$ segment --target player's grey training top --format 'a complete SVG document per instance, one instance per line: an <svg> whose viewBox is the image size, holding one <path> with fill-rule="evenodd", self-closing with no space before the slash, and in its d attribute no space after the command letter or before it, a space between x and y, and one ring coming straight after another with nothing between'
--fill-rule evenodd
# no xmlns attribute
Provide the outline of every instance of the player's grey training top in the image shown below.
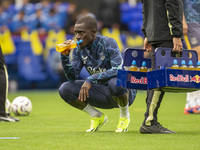
<svg viewBox="0 0 200 150"><path fill-rule="evenodd" d="M99 35L98 34L96 39L90 47L83 47L85 48L81 49L78 47L73 50L73 58L70 64L69 56L63 55L61 55L62 64L65 72L65 75L69 81L73 81L77 79L82 69L84 65L85 67L91 76L87 77L86 82L90 83L91 84L98 84L107 85L107 82L109 79L117 76L117 70L122 68L122 64L123 62L122 57L117 44L115 40L111 38L105 36Z"/></svg>

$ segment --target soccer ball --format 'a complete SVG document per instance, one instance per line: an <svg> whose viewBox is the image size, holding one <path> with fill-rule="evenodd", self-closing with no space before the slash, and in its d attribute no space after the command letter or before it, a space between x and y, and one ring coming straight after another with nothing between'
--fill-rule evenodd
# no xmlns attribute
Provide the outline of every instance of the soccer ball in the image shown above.
<svg viewBox="0 0 200 150"><path fill-rule="evenodd" d="M24 96L20 96L16 97L13 101L11 106L12 110L13 113L17 116L25 116L29 115L32 110L32 104L29 98L28 98Z"/></svg>
<svg viewBox="0 0 200 150"><path fill-rule="evenodd" d="M6 107L5 106L6 110L6 114L10 114L11 110L11 103L8 98L7 100L6 98L6 105L5 103Z"/></svg>

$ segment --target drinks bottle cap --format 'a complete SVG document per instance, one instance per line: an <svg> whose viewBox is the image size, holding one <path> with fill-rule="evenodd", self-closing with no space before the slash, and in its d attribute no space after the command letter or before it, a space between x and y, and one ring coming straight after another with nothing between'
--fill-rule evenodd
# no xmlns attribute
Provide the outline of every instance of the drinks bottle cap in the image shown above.
<svg viewBox="0 0 200 150"><path fill-rule="evenodd" d="M173 64L177 64L177 60L175 59L174 58Z"/></svg>
<svg viewBox="0 0 200 150"><path fill-rule="evenodd" d="M193 62L190 60L188 63L188 65L193 65Z"/></svg>
<svg viewBox="0 0 200 150"><path fill-rule="evenodd" d="M200 61L197 61L197 66L199 66L200 65Z"/></svg>
<svg viewBox="0 0 200 150"><path fill-rule="evenodd" d="M82 44L82 40L78 40L80 41L77 41L78 46L81 42Z"/></svg>
<svg viewBox="0 0 200 150"><path fill-rule="evenodd" d="M132 62L132 65L136 65L136 61L134 59Z"/></svg>
<svg viewBox="0 0 200 150"><path fill-rule="evenodd" d="M186 64L185 60L182 60L181 65L185 65Z"/></svg>
<svg viewBox="0 0 200 150"><path fill-rule="evenodd" d="M142 64L142 66L146 66L146 61L143 61Z"/></svg>

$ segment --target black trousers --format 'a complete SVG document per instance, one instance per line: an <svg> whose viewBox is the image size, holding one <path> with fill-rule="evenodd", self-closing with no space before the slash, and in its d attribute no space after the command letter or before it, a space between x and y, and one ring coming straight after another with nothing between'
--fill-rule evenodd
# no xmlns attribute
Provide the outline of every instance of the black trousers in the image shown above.
<svg viewBox="0 0 200 150"><path fill-rule="evenodd" d="M5 63L4 57L2 53L1 46L0 48L0 116L5 116L5 104L7 95L8 87L7 89L8 85L8 78L7 71Z"/></svg>
<svg viewBox="0 0 200 150"><path fill-rule="evenodd" d="M165 93L166 92L161 91L147 90L146 104L147 108L147 109L144 115L145 117L143 124L146 125L151 125L156 124L158 119L157 118L158 110L160 107L163 97ZM156 44L152 44L151 61L152 66L152 70L155 70L155 49L159 47L162 47L173 48L173 42L171 41L167 42L165 42Z"/></svg>

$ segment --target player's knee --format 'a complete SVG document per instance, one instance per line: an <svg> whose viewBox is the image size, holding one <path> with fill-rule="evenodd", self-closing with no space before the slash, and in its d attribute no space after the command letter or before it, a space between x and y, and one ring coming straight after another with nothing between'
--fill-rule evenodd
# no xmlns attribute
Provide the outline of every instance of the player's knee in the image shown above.
<svg viewBox="0 0 200 150"><path fill-rule="evenodd" d="M60 96L64 101L68 103L69 102L71 101L70 95L71 95L68 84L66 82L64 83L60 86L58 91Z"/></svg>
<svg viewBox="0 0 200 150"><path fill-rule="evenodd" d="M110 79L108 83L109 91L110 91L112 96L120 96L127 92L126 88L120 87L119 88L116 84L117 82L117 78L114 78Z"/></svg>

